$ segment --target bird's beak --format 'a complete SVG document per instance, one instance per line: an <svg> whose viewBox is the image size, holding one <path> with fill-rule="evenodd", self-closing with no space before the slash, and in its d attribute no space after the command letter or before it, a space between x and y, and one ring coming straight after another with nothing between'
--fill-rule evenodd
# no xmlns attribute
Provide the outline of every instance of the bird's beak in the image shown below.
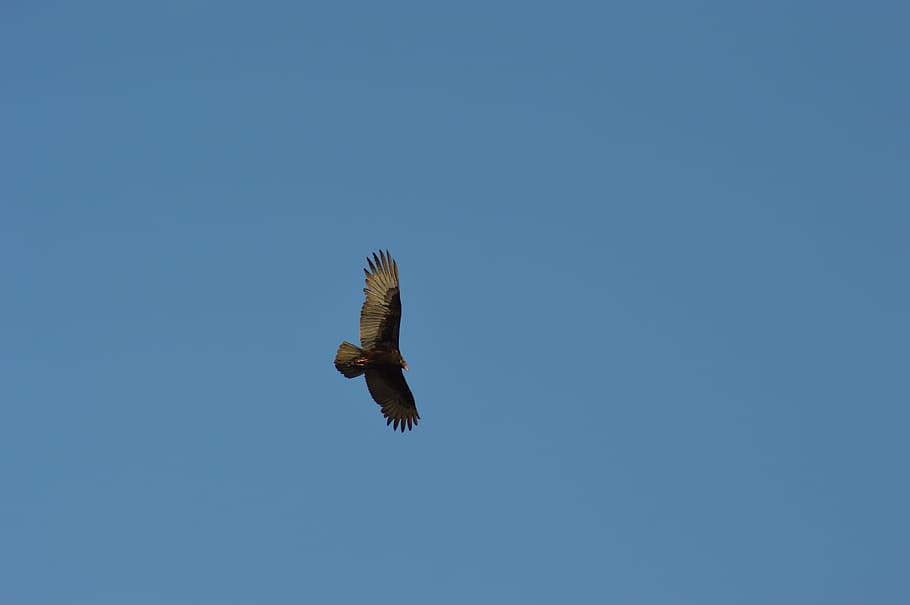
<svg viewBox="0 0 910 605"><path fill-rule="evenodd" d="M409 370L408 366L406 362L402 360L402 366L405 371L407 371Z"/></svg>

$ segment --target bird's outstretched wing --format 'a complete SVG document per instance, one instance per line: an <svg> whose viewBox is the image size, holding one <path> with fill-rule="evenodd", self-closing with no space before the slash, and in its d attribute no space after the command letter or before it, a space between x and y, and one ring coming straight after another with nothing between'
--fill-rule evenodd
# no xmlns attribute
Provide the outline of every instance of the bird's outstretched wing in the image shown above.
<svg viewBox="0 0 910 605"><path fill-rule="evenodd" d="M366 369L365 377L368 388L372 397L381 407L383 415L387 418L387 425L393 423L393 431L400 429L403 433L405 428L410 429L418 424L420 417L417 410L414 398L406 382L401 368L390 366L382 366Z"/></svg>
<svg viewBox="0 0 910 605"><path fill-rule="evenodd" d="M361 310L360 327L361 347L367 350L377 348L398 350L399 344L399 334L401 314L401 307L397 265L388 252L380 251L378 255L374 252L372 260L368 258L369 270L364 269L366 276L366 286L364 290L366 298Z"/></svg>

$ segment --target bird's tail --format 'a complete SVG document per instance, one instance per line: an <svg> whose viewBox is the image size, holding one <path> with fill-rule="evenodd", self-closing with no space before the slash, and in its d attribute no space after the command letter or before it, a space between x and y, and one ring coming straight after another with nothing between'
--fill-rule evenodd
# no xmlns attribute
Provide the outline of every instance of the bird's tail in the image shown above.
<svg viewBox="0 0 910 605"><path fill-rule="evenodd" d="M346 341L339 346L334 363L337 370L348 378L354 378L364 373L364 366L355 363L355 360L363 354L362 349Z"/></svg>

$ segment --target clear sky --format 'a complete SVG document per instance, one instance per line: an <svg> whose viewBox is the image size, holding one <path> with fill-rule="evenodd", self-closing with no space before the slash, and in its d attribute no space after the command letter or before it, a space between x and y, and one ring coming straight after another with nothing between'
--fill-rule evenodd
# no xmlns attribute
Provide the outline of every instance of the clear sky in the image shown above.
<svg viewBox="0 0 910 605"><path fill-rule="evenodd" d="M477 603L908 604L910 335L910 149L909 8L902 2L450 2L181 2L11 2L0 11L0 602L14 604ZM401 345L423 421L408 435L389 430L361 380L345 380L331 365L338 343L357 338L365 255L381 247L391 250L401 269L403 311Z"/></svg>

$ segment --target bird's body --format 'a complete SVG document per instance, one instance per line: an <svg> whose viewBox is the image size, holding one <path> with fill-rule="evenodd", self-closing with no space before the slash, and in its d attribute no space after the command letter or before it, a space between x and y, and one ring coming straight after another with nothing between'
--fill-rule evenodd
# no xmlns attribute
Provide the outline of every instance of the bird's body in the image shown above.
<svg viewBox="0 0 910 605"><path fill-rule="evenodd" d="M365 300L361 312L360 327L361 347L345 341L339 347L334 363L337 370L349 379L363 374L372 397L381 407L388 424L392 424L394 429L410 429L417 424L420 417L412 394L401 371L409 369L399 350L399 336L401 309L397 264L387 252L373 253L373 259L367 259L369 270L365 269L366 277Z"/></svg>

